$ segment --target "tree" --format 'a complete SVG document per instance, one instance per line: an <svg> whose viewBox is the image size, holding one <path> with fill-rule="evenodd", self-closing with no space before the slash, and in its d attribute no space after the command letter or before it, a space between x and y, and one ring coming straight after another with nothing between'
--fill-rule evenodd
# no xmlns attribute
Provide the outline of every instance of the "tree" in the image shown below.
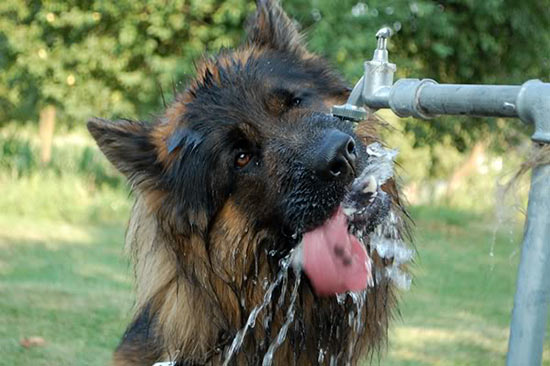
<svg viewBox="0 0 550 366"><path fill-rule="evenodd" d="M146 2L126 0L113 2L94 0L45 1L7 0L0 3L0 122L36 120L40 110L49 105L56 106L63 122L73 125L82 123L92 115L144 117L160 108L160 86L167 87L193 73L193 61L204 53L235 45L242 37L241 25L254 5L240 0L219 1L209 0L150 0Z"/></svg>
<svg viewBox="0 0 550 366"><path fill-rule="evenodd" d="M62 120L70 124L79 124L92 115L146 118L161 108L160 87L170 91L173 82L185 81L194 71L193 63L204 53L236 45L243 37L243 23L255 7L251 0L150 0L145 2L128 0L110 2L99 0L3 0L0 7L0 121L35 119L45 105L56 105ZM550 0L482 0L372 0L365 2L354 0L283 0L284 8L303 26L312 49L325 55L353 82L362 74L363 61L371 58L375 43L374 34L381 26L390 25L396 32L390 43L391 60L398 65L397 77L430 77L442 82L479 83L519 83L528 78L548 77L550 66ZM405 129L414 132L419 145L431 143L451 135L455 145L462 149L488 134L498 132L503 139L514 135L520 124L498 127L496 119L484 124L472 119L454 119L452 124L443 117L428 124L410 119L404 121Z"/></svg>

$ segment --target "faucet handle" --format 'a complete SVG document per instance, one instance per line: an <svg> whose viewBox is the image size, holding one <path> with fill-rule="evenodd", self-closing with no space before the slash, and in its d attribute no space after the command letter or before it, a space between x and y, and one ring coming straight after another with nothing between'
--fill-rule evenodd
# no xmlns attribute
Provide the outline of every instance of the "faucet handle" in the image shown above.
<svg viewBox="0 0 550 366"><path fill-rule="evenodd" d="M387 48L387 39L391 37L393 33L391 28L387 27L382 27L384 28L379 29L376 34L377 44L377 49L382 50L386 50Z"/></svg>
<svg viewBox="0 0 550 366"><path fill-rule="evenodd" d="M377 48L375 49L372 61L384 63L388 63L387 40L391 37L392 33L392 29L388 27L383 27L377 31L376 35L377 41Z"/></svg>

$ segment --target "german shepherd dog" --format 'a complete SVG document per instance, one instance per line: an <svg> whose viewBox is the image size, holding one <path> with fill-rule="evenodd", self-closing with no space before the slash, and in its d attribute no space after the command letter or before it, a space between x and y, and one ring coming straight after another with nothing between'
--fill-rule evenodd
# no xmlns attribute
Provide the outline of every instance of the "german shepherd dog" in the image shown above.
<svg viewBox="0 0 550 366"><path fill-rule="evenodd" d="M137 296L135 316L114 354L115 366L144 365L170 361L169 365L291 365L353 365L385 344L388 322L396 305L395 287L387 276L380 276L391 264L393 258L384 258L370 249L368 241L362 245L369 254L369 286L360 312L353 294L335 296L352 289L354 285L331 286L331 270L321 262L316 268L321 277L291 270L283 279L279 278L288 255L309 234L316 235L323 231L344 242L352 237L345 230L338 234L331 224L342 216L339 207L354 180L368 164L367 145L377 140L377 122L368 120L356 125L329 115L331 106L344 103L351 91L346 83L322 58L308 51L296 27L275 0L260 0L247 28L247 40L238 49L221 51L217 56L205 58L197 65L197 76L154 123L125 120L111 121L95 118L88 121L88 129L109 161L126 176L136 197L126 235L127 247L134 263ZM381 188L390 198L391 210L403 214L394 181L390 179ZM351 262L344 252L358 245L334 249L334 256L340 256L347 267ZM321 238L319 256L331 257L325 251Z"/></svg>

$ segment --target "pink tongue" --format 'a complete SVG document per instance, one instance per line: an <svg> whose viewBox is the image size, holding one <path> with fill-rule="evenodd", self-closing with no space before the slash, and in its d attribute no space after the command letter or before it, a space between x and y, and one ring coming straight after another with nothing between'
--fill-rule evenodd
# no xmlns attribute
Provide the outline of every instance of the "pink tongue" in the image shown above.
<svg viewBox="0 0 550 366"><path fill-rule="evenodd" d="M340 207L337 212L323 225L305 234L303 238L303 268L313 285L317 294L322 295L331 295L351 291L357 291L365 289L371 277L370 260L364 247L355 236L349 234L347 220Z"/></svg>

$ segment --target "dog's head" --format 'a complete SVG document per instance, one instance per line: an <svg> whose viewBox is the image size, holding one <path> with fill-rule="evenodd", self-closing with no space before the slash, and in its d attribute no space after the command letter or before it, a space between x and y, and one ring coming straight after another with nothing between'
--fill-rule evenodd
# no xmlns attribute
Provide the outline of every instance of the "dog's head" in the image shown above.
<svg viewBox="0 0 550 366"><path fill-rule="evenodd" d="M323 59L307 51L295 26L275 2L259 1L257 10L248 27L248 38L244 45L233 51L223 51L215 57L206 59L199 65L197 78L182 92L159 120L152 124L124 120L114 122L98 119L90 120L88 127L104 154L129 180L136 192L143 197L149 210L155 215L166 236L171 236L176 255L181 261L192 252L198 252L189 243L191 238L200 238L206 247L199 250L228 280L245 275L253 263L248 261L244 266L235 266L235 255L257 258L258 252L282 255L297 244L303 234L321 225L333 215L353 180L366 164L366 151L363 140L356 135L353 125L328 114L332 105L344 103L349 93L348 87Z"/></svg>

